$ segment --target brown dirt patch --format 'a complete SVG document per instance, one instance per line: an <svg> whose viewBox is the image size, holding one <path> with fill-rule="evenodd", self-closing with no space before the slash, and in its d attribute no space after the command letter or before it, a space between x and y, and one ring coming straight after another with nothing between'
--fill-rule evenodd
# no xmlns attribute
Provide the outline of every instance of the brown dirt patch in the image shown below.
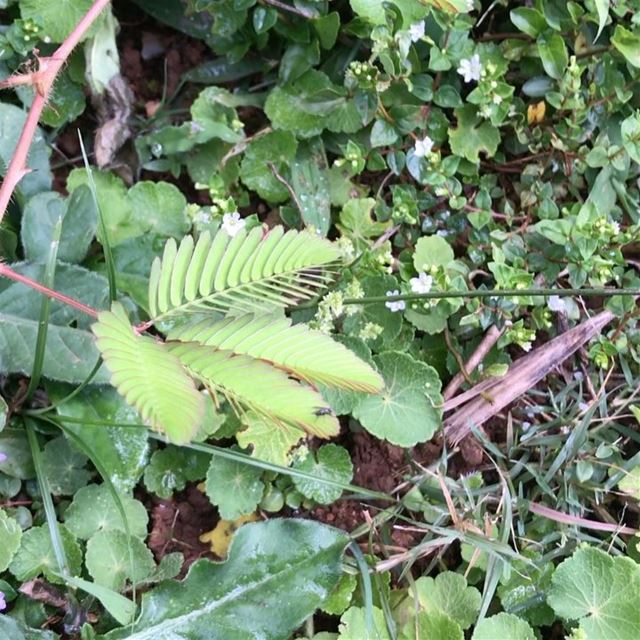
<svg viewBox="0 0 640 640"><path fill-rule="evenodd" d="M218 520L217 512L205 495L192 485L169 500L152 497L150 508L152 526L148 544L158 561L168 553L179 551L185 556L181 576L185 574L189 566L196 560L202 557L214 558L210 551L209 545L202 543L199 539L202 534L214 528Z"/></svg>

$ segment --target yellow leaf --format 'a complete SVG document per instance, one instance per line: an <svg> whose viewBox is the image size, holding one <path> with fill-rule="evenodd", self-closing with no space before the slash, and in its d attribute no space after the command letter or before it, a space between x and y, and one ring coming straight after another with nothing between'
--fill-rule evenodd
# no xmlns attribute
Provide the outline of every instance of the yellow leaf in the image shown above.
<svg viewBox="0 0 640 640"><path fill-rule="evenodd" d="M220 520L214 529L201 535L199 539L201 542L210 544L211 552L221 558L226 558L229 547L234 534L245 523L259 520L260 518L256 512L251 514L242 516L233 521L224 520Z"/></svg>
<svg viewBox="0 0 640 640"><path fill-rule="evenodd" d="M527 116L528 124L536 124L542 122L544 118L546 111L546 104L543 100L539 102L534 104L529 104L527 111Z"/></svg>

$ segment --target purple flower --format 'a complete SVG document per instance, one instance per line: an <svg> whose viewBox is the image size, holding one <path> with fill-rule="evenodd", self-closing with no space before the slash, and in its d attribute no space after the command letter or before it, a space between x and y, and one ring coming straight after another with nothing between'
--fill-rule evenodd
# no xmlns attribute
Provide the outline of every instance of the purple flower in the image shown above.
<svg viewBox="0 0 640 640"><path fill-rule="evenodd" d="M7 607L7 605L4 592L0 591L0 611L2 611L6 609Z"/></svg>
<svg viewBox="0 0 640 640"><path fill-rule="evenodd" d="M9 457L5 454L1 452L0 453L0 463L6 461L8 458Z"/></svg>

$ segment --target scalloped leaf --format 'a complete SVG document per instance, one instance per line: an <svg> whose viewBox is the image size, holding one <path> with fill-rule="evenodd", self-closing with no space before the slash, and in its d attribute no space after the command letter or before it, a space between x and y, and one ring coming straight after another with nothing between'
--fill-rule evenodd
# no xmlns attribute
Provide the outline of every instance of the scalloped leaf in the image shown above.
<svg viewBox="0 0 640 640"><path fill-rule="evenodd" d="M244 228L232 238L224 232L219 232L212 238L208 231L203 233L195 244L192 236L186 236L178 245L172 238L166 243L162 259L156 258L152 266L149 284L149 307L151 317L156 321L187 312L210 310L226 312L230 310L249 312L275 306L286 307L311 298L334 279L332 267L339 258L339 250L332 243L309 232L285 231L280 226L265 232L262 227L256 227L248 232Z"/></svg>
<svg viewBox="0 0 640 640"><path fill-rule="evenodd" d="M168 339L186 342L194 342L267 361L305 381L358 391L374 393L382 389L384 382L381 376L369 365L356 356L353 352L329 337L302 324L292 325L289 318L270 315L258 316L249 314L237 317L231 317L215 323L206 320L191 326L178 327L168 334Z"/></svg>
<svg viewBox="0 0 640 640"><path fill-rule="evenodd" d="M118 303L114 303L111 311L101 312L91 329L97 338L96 344L111 375L111 382L128 403L135 407L151 427L166 434L171 441L179 444L188 442L196 433L204 417L204 396L197 390L193 381L184 370L176 356L171 354L164 345L144 336L135 333L122 306Z"/></svg>
<svg viewBox="0 0 640 640"><path fill-rule="evenodd" d="M261 360L224 350L218 350L196 343L175 342L167 344L169 351L179 359L190 374L199 379L208 387L223 394L233 403L244 406L278 424L293 425L317 437L326 438L337 435L339 431L339 422L326 402L318 392L290 378L282 371Z"/></svg>

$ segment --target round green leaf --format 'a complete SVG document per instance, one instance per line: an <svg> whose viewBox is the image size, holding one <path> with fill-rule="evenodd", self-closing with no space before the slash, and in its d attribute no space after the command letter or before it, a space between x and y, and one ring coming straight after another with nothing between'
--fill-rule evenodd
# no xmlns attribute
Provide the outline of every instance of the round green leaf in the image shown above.
<svg viewBox="0 0 640 640"><path fill-rule="evenodd" d="M226 520L233 520L253 512L262 498L264 491L264 484L261 479L262 470L237 462L212 456L206 479L206 493L213 504L217 506L221 517Z"/></svg>
<svg viewBox="0 0 640 640"><path fill-rule="evenodd" d="M64 514L66 527L80 539L86 540L92 537L96 532L104 530L112 530L125 531L125 525L113 495L106 484L97 485L93 484L82 488L75 495L73 501ZM147 534L148 515L143 504L137 500L126 495L118 494L128 522L129 533L135 537L144 538Z"/></svg>
<svg viewBox="0 0 640 640"><path fill-rule="evenodd" d="M7 515L5 511L0 509L0 571L5 571L8 567L16 552L19 547L22 536L22 530L17 521Z"/></svg>
<svg viewBox="0 0 640 640"><path fill-rule="evenodd" d="M60 570L56 559L49 529L47 524L27 530L23 535L20 546L9 566L9 570L18 580L25 581L36 577L42 574L48 580L55 583L63 583L63 579L56 575ZM64 525L58 525L69 568L72 574L79 575L82 563L82 550L71 533Z"/></svg>
<svg viewBox="0 0 640 640"><path fill-rule="evenodd" d="M318 478L326 478L347 484L351 482L353 475L353 467L350 456L346 449L334 444L322 445L316 452L309 452L303 460L294 464L294 468L307 472ZM293 476L293 481L295 486L304 496L322 504L329 504L338 499L342 493L342 489L320 482L316 482L307 479Z"/></svg>
<svg viewBox="0 0 640 640"><path fill-rule="evenodd" d="M367 431L394 444L405 447L410 447L429 440L441 424L441 412L437 407L443 402L440 393L441 384L436 370L430 366L415 360L409 355L397 352L385 352L374 359L385 381L385 387L379 394L366 397L354 410L353 414L362 424Z"/></svg>
<svg viewBox="0 0 640 640"><path fill-rule="evenodd" d="M87 484L91 478L91 474L85 467L88 460L83 454L72 448L67 439L61 436L47 442L42 453L43 468L48 478L53 495L71 495Z"/></svg>
<svg viewBox="0 0 640 640"><path fill-rule="evenodd" d="M103 531L98 532L88 540L85 561L86 567L96 583L116 591L121 591L129 580L132 584L138 584L147 578L155 568L155 564L152 553L141 540L132 536L128 536L122 532L113 530Z"/></svg>
<svg viewBox="0 0 640 640"><path fill-rule="evenodd" d="M536 636L533 630L527 622L512 614L504 613L500 613L496 615L482 620L476 627L472 636L472 640L495 640L498 638L507 638L510 640L536 640Z"/></svg>

